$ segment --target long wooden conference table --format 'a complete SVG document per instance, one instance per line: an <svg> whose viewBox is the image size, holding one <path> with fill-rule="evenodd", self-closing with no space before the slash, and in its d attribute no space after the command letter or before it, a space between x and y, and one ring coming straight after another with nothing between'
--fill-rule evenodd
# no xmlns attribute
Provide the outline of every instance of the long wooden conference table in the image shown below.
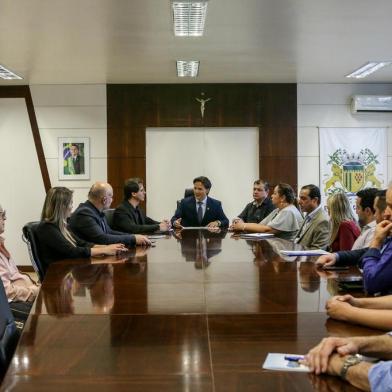
<svg viewBox="0 0 392 392"><path fill-rule="evenodd" d="M303 373L267 371L261 368L268 352L305 353L325 336L347 336L380 334L381 332L328 319L324 309L326 300L336 293L335 273L322 273L316 270L311 259L280 256L279 249L287 249L296 245L277 239L250 241L225 233L211 233L205 230L186 230L176 237L172 235L156 239L155 247L135 250L123 256L97 259L64 260L50 266L3 383L1 390L10 391L171 391L350 391L357 390L337 378L326 376L316 377ZM358 274L354 267L347 274Z"/></svg>

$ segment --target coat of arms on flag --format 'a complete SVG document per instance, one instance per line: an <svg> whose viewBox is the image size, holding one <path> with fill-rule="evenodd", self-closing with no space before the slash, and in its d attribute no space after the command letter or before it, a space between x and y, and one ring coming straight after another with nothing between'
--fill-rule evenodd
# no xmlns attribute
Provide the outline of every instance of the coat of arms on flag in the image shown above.
<svg viewBox="0 0 392 392"><path fill-rule="evenodd" d="M343 192L350 196L354 196L359 190L370 187L375 187L380 189L386 186L387 180L387 171L386 128L320 128L320 188L326 197L331 194L338 192Z"/></svg>
<svg viewBox="0 0 392 392"><path fill-rule="evenodd" d="M379 162L376 155L368 148L363 149L358 153L349 153L344 149L338 148L333 154L329 155L329 160L327 164L331 166L331 177L326 181L324 191L325 194L329 194L333 193L337 190L347 193L356 193L366 186L380 188L381 186L381 181L375 176L376 166Z"/></svg>

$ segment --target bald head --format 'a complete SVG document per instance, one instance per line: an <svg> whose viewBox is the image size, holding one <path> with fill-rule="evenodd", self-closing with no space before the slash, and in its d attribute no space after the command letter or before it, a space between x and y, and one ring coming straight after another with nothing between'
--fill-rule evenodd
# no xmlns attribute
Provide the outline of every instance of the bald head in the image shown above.
<svg viewBox="0 0 392 392"><path fill-rule="evenodd" d="M88 194L88 200L93 204L94 204L97 209L102 210L110 208L112 202L113 196L113 190L110 184L102 182L97 182L92 185Z"/></svg>

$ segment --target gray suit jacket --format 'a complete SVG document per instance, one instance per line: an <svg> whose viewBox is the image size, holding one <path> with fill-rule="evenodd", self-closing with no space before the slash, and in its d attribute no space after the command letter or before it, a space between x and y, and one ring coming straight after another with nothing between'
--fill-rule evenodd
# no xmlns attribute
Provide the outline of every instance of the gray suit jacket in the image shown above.
<svg viewBox="0 0 392 392"><path fill-rule="evenodd" d="M311 249L325 249L329 244L329 220L326 214L323 209L320 209L313 218L307 228L304 231L303 229L306 219L298 232L296 240L300 244L306 248Z"/></svg>

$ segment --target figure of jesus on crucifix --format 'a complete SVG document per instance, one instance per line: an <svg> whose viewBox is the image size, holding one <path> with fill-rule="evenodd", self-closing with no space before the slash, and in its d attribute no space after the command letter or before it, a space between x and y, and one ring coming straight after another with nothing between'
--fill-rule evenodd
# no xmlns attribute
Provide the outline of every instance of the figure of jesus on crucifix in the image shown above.
<svg viewBox="0 0 392 392"><path fill-rule="evenodd" d="M200 108L202 120L204 117L205 106L206 102L207 102L211 100L211 98L207 98L205 99L203 98L204 94L204 92L202 92L201 95L203 97L199 98L195 98L199 103L200 101Z"/></svg>

